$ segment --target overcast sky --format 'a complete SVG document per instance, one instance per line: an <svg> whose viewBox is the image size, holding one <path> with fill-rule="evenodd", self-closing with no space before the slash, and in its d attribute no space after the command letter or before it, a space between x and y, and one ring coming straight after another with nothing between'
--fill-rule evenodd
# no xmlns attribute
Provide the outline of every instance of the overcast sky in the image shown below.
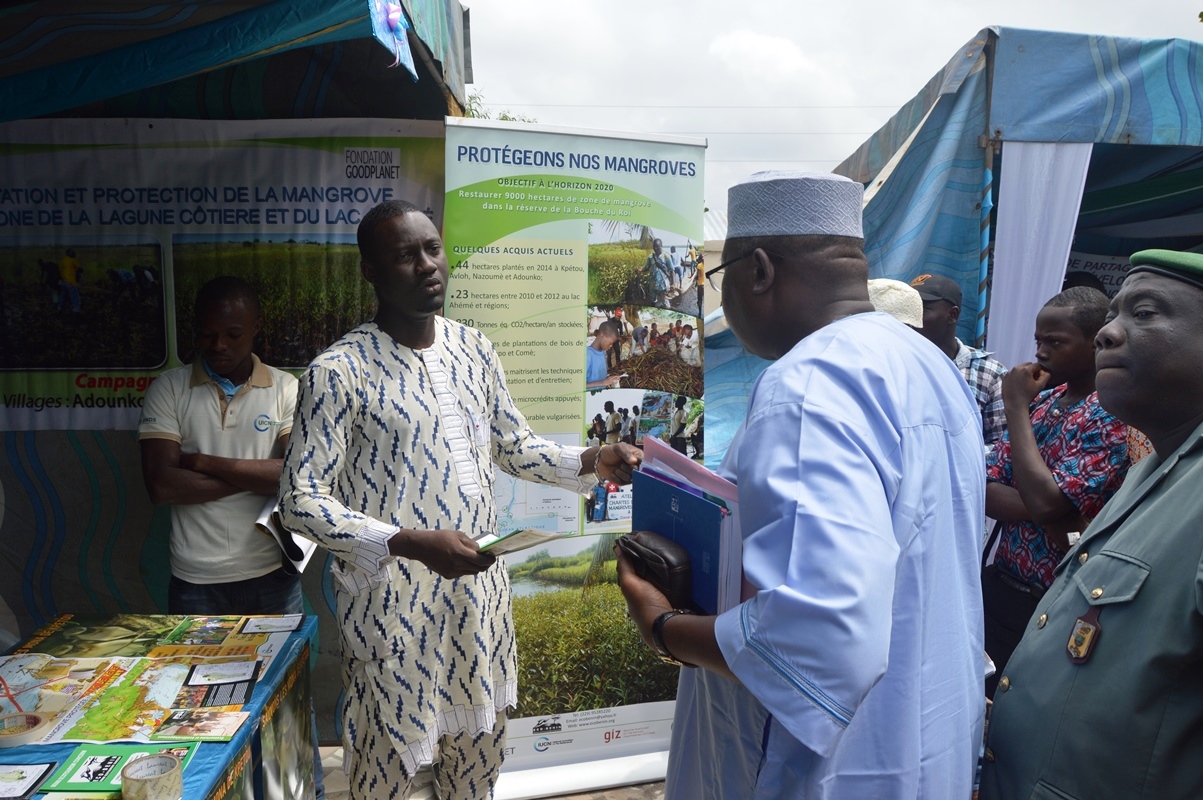
<svg viewBox="0 0 1203 800"><path fill-rule="evenodd" d="M950 0L747 0L719 3L714 0L464 0L471 10L474 86L494 114L504 109L550 124L587 128L696 135L707 138L706 201L710 207L726 208L726 189L743 176L762 169L805 169L830 171L917 92L977 31L991 25L1149 38L1176 37L1203 40L1202 0L1006 0L994 3Z"/></svg>

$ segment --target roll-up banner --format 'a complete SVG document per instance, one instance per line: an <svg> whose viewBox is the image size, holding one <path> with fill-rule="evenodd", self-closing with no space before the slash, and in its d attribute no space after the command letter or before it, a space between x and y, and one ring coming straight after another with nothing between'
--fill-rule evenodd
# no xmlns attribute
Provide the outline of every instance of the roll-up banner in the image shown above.
<svg viewBox="0 0 1203 800"><path fill-rule="evenodd" d="M445 240L452 269L446 314L484 332L499 351L509 390L536 433L574 446L623 441L636 444L653 435L696 458L703 457L702 348L702 249L704 140L557 128L531 124L447 118ZM519 706L508 728L510 750L499 796L520 797L523 776L543 790L580 790L586 780L618 782L605 771L532 769L626 756L641 764L628 778L651 779L663 775L663 761L645 757L667 749L677 671L658 662L630 624L615 579L612 538L630 527L630 488L603 484L588 498L498 475L499 533L527 528L572 535L508 557L519 651Z"/></svg>
<svg viewBox="0 0 1203 800"><path fill-rule="evenodd" d="M222 121L152 119L49 119L0 124L0 648L62 613L152 613L166 609L170 519L167 506L152 506L143 486L135 429L147 388L162 371L191 361L194 338L192 310L198 287L213 277L230 274L247 280L259 294L265 325L255 350L267 364L296 373L343 333L372 317L375 293L361 275L355 237L358 222L373 205L392 198L411 201L442 225L444 150L442 122L369 119ZM335 715L341 669L328 554L319 553L302 577L308 607L318 614L321 637L313 684L322 739L337 742ZM271 421L264 419L255 434L270 435Z"/></svg>

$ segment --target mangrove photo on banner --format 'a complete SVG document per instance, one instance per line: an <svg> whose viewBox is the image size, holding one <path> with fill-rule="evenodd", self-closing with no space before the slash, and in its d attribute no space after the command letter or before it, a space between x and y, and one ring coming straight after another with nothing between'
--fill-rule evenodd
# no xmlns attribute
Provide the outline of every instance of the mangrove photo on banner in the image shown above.
<svg viewBox="0 0 1203 800"><path fill-rule="evenodd" d="M245 279L259 295L264 324L262 339L254 349L264 362L279 368L304 369L316 355L348 331L373 317L375 295L360 271L358 250L354 234L303 233L283 234L177 234L173 240L177 348L181 362L192 361L193 307L198 288L214 277L229 275Z"/></svg>
<svg viewBox="0 0 1203 800"><path fill-rule="evenodd" d="M644 226L618 223L608 219L591 223L591 231L609 233L612 241L590 243L588 255L588 302L593 305L629 304L654 306L697 317L701 315L698 288L700 242L695 245L688 237Z"/></svg>
<svg viewBox="0 0 1203 800"><path fill-rule="evenodd" d="M0 369L20 370L59 369L156 369L167 361L167 345L161 247L156 239L133 235L76 239L30 237L0 242Z"/></svg>
<svg viewBox="0 0 1203 800"><path fill-rule="evenodd" d="M585 351L586 387L592 390L611 388L634 388L682 394L695 398L702 398L704 348L700 320L693 316L655 307L629 305L591 306L586 310L587 343Z"/></svg>
<svg viewBox="0 0 1203 800"><path fill-rule="evenodd" d="M673 700L676 692L678 669L664 663L646 646L626 614L626 606L616 582L616 562L612 552L613 535L584 535L556 541L543 548L507 556L513 593L513 608L518 647L519 706L510 714L512 719L544 716L639 703Z"/></svg>

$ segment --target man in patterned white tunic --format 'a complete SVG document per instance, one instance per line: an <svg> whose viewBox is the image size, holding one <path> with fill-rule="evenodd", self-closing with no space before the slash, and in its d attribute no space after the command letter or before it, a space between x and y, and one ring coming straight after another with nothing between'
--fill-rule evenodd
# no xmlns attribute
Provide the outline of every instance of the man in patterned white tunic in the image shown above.
<svg viewBox="0 0 1203 800"><path fill-rule="evenodd" d="M436 788L442 798L490 798L503 759L506 709L517 704L516 659L508 574L504 562L479 551L474 539L496 531L493 464L513 475L586 494L600 479L628 482L640 452L625 444L583 449L535 437L509 395L496 351L481 333L440 316L448 279L447 261L437 229L419 209L401 200L370 210L357 230L362 272L378 293L379 311L374 321L354 329L316 358L301 381L296 417L281 486L281 511L287 527L331 550L344 660L343 739L352 798L407 798L418 769L432 764Z"/></svg>

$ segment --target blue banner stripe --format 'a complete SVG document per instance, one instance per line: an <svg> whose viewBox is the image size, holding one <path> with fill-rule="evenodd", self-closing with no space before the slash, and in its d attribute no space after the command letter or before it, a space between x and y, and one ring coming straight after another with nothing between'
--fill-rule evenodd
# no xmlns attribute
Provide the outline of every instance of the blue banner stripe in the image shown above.
<svg viewBox="0 0 1203 800"><path fill-rule="evenodd" d="M104 612L106 608L92 587L89 572L89 553L99 522L102 500L98 477L75 431L67 431L67 437L78 457L88 479L91 492L91 509L87 527L80 544L77 567L80 584L88 596L97 612Z"/></svg>
<svg viewBox="0 0 1203 800"><path fill-rule="evenodd" d="M114 478L116 501L116 511L114 521L105 545L102 567L104 578L121 613L129 613L131 609L122 594L112 572L113 553L124 526L126 511L126 492L124 480L119 464L113 455L100 431L95 431L93 434Z"/></svg>
<svg viewBox="0 0 1203 800"><path fill-rule="evenodd" d="M66 537L66 527L65 514L58 494L38 455L36 438L33 430L24 433L26 454L35 477L44 489L53 517L52 540L48 549L46 558L41 567L40 584L45 609L50 616L57 616L53 579L56 563Z"/></svg>
<svg viewBox="0 0 1203 800"><path fill-rule="evenodd" d="M23 466L17 447L17 433L8 431L5 435L5 445L10 464L28 496L34 519L34 527L30 552L26 559L23 573L22 592L26 608L30 615L35 626L41 627L47 619L38 608L33 591L34 572L45 541L46 531L46 519L41 499Z"/></svg>

